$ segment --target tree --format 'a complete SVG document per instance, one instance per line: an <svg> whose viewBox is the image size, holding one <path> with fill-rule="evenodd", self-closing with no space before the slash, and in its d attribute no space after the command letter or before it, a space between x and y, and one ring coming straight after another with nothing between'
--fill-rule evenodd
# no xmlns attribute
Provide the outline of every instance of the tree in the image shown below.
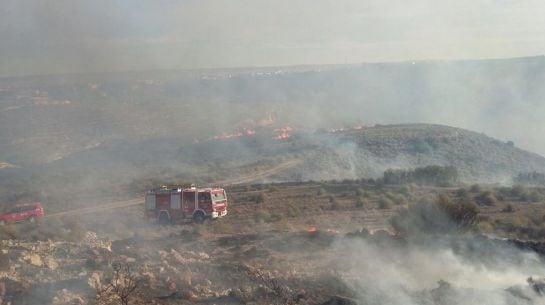
<svg viewBox="0 0 545 305"><path fill-rule="evenodd" d="M97 304L115 304L128 305L130 300L134 297L139 286L139 280L137 275L133 272L128 264L113 264L112 267L114 272L112 278L108 280L106 284L102 285L97 280L94 284L97 291Z"/></svg>

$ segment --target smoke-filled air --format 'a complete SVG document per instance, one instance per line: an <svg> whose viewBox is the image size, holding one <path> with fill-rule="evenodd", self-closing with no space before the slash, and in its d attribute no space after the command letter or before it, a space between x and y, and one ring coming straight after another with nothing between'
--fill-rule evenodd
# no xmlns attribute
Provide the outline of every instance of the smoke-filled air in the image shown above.
<svg viewBox="0 0 545 305"><path fill-rule="evenodd" d="M0 8L0 305L250 304L325 305L480 305L545 304L545 57L545 4L537 0L415 1L335 0L217 0L22 1L4 0Z"/></svg>

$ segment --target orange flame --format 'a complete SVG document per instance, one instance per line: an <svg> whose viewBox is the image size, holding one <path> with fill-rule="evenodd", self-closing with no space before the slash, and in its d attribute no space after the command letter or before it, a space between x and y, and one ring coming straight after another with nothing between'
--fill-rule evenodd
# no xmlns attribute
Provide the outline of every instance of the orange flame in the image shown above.
<svg viewBox="0 0 545 305"><path fill-rule="evenodd" d="M287 126L279 128L273 130L279 134L275 137L273 138L278 139L286 139L290 137L290 133L289 132L293 131L293 128L290 126Z"/></svg>
<svg viewBox="0 0 545 305"><path fill-rule="evenodd" d="M310 226L312 227L307 228L307 232L310 233L315 233L319 230L314 226Z"/></svg>
<svg viewBox="0 0 545 305"><path fill-rule="evenodd" d="M289 133L285 132L282 132L282 133L276 136L275 139L286 139L290 137Z"/></svg>
<svg viewBox="0 0 545 305"><path fill-rule="evenodd" d="M243 130L237 133L230 134L226 133L225 132L219 135L214 136L214 138L215 140L226 139L234 138L235 137L252 136L256 133L254 129L246 128L243 129Z"/></svg>

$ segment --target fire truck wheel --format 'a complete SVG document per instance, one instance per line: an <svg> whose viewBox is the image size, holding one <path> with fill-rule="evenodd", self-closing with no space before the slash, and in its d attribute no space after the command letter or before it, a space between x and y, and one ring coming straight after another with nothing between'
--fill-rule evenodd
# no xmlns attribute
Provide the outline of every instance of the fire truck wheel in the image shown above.
<svg viewBox="0 0 545 305"><path fill-rule="evenodd" d="M198 224L202 224L204 222L205 218L203 213L201 212L197 212L193 217L194 222Z"/></svg>
<svg viewBox="0 0 545 305"><path fill-rule="evenodd" d="M167 214L165 213L161 213L159 217L159 223L163 224L167 224L170 223L170 220Z"/></svg>

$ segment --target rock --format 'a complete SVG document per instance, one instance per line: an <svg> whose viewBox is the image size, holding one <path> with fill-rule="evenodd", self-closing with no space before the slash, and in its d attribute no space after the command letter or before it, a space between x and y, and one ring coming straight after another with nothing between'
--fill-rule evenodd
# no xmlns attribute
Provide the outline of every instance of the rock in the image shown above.
<svg viewBox="0 0 545 305"><path fill-rule="evenodd" d="M198 253L198 258L204 260L208 260L210 258L208 254L203 252L199 252L201 253Z"/></svg>
<svg viewBox="0 0 545 305"><path fill-rule="evenodd" d="M37 267L41 267L43 266L43 262L41 258L38 254L29 254L31 255L27 255L24 259L26 262L32 265Z"/></svg>
<svg viewBox="0 0 545 305"><path fill-rule="evenodd" d="M149 272L146 272L142 273L142 280L145 286L147 286L151 289L155 289L157 286L158 282L154 274L153 273L148 271Z"/></svg>
<svg viewBox="0 0 545 305"><path fill-rule="evenodd" d="M171 258L176 262L180 264L185 264L189 263L188 259L184 258L180 253L173 249L171 249L170 254Z"/></svg>
<svg viewBox="0 0 545 305"><path fill-rule="evenodd" d="M99 290L102 288L101 277L102 272L94 272L88 280L88 285L95 290Z"/></svg>
<svg viewBox="0 0 545 305"><path fill-rule="evenodd" d="M63 289L59 291L58 291L55 297L53 297L52 304L55 305L81 305L86 304L85 300L80 296L67 290L68 289Z"/></svg>
<svg viewBox="0 0 545 305"><path fill-rule="evenodd" d="M45 263L46 267L52 270L56 270L57 269L59 265L56 261L56 260L50 257L49 257L45 259Z"/></svg>

